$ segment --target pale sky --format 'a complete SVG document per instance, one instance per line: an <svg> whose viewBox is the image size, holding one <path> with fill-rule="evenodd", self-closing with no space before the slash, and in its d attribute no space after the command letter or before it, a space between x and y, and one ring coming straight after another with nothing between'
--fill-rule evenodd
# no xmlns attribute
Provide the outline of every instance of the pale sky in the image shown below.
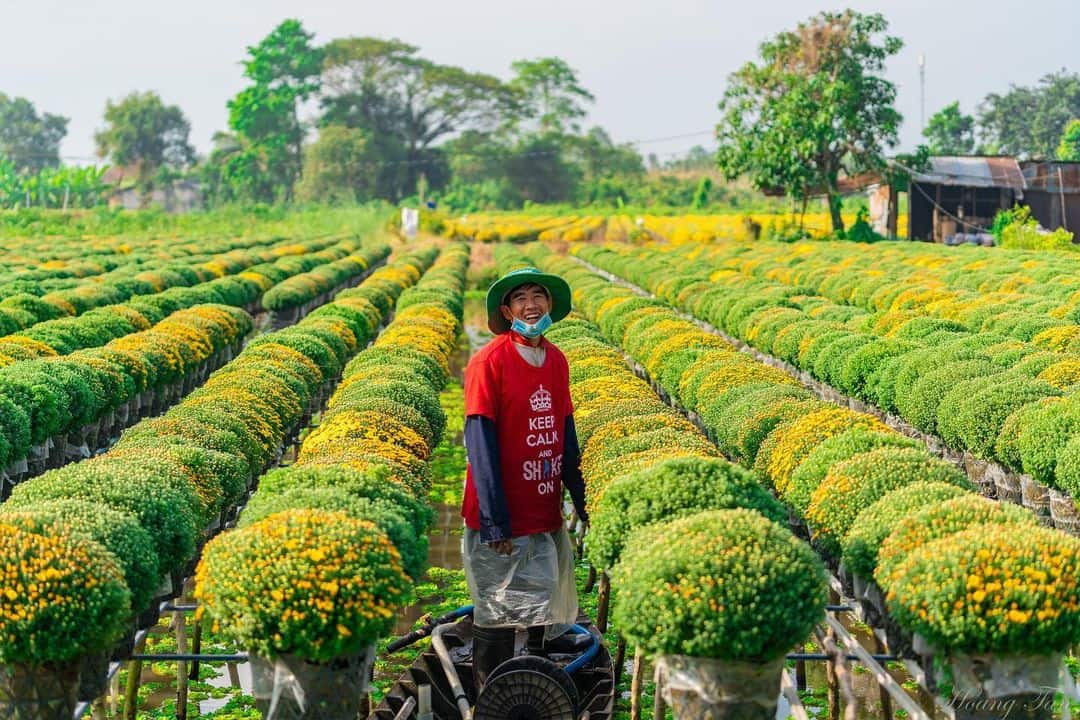
<svg viewBox="0 0 1080 720"><path fill-rule="evenodd" d="M640 145L639 150L666 156L699 143L709 145L727 75L753 56L760 41L821 10L846 7L796 0L705 1L571 0L416 0L395 2L308 0L190 0L170 3L143 0L0 0L0 92L29 98L40 109L71 118L62 153L72 162L93 160L93 133L100 125L106 99L120 97L134 90L157 90L167 103L180 105L192 123L192 142L205 154L215 131L226 129L226 101L244 85L239 64L246 50L286 17L298 17L320 42L350 34L396 37L420 47L425 57L506 78L512 60L553 55L566 59L597 98L589 117L621 142L696 135ZM1080 72L1080 4L1075 0L884 0L865 2L853 0L847 5L864 12L883 12L906 45L889 65L888 75L899 87L898 107L905 117L901 149L909 149L919 141L918 54L926 53L926 115L956 99L969 114L988 92L1005 90L1010 83L1032 84L1043 74L1063 67Z"/></svg>

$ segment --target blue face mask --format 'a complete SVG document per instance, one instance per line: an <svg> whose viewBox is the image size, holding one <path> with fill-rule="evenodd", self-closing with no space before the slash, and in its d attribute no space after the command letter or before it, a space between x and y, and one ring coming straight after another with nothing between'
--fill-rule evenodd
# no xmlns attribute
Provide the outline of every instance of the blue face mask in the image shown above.
<svg viewBox="0 0 1080 720"><path fill-rule="evenodd" d="M526 338L532 339L542 335L545 331L551 327L552 323L549 313L545 313L536 323L529 324L520 319L515 318L511 325L511 329Z"/></svg>

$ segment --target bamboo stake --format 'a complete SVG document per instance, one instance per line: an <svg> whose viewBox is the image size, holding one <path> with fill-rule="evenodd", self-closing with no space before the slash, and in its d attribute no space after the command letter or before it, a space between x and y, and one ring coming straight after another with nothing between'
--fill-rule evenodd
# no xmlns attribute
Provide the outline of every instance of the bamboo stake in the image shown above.
<svg viewBox="0 0 1080 720"><path fill-rule="evenodd" d="M590 564L589 569L589 573L584 588L584 593L591 593L595 587L597 576L596 567Z"/></svg>
<svg viewBox="0 0 1080 720"><path fill-rule="evenodd" d="M188 684L187 663L181 660L177 664L176 678L177 682L177 703L176 716L177 720L186 720L188 705ZM186 618L184 611L174 611L174 622L178 654L186 654L188 650Z"/></svg>
<svg viewBox="0 0 1080 720"><path fill-rule="evenodd" d="M621 680L624 669L626 650L626 641L625 636L620 636L617 643L616 654L614 664L614 684L617 686Z"/></svg>
<svg viewBox="0 0 1080 720"><path fill-rule="evenodd" d="M131 660L128 665L128 676L125 690L123 720L136 720L138 693L141 682L141 677L143 664L141 660ZM140 643L136 643L134 650L135 654L141 652L145 647L145 636Z"/></svg>
<svg viewBox="0 0 1080 720"><path fill-rule="evenodd" d="M597 616L596 621L597 627L601 633L607 632L608 614L610 598L610 579L606 571L601 571L599 579Z"/></svg>
<svg viewBox="0 0 1080 720"><path fill-rule="evenodd" d="M631 699L630 720L641 720L641 707L642 677L644 670L644 654L642 648L636 647L635 651L631 685Z"/></svg>
<svg viewBox="0 0 1080 720"><path fill-rule="evenodd" d="M882 717L885 720L893 720L892 700L888 691L883 684L879 684L879 691ZM875 648L876 653L881 654L885 653L886 649L880 638L874 632Z"/></svg>

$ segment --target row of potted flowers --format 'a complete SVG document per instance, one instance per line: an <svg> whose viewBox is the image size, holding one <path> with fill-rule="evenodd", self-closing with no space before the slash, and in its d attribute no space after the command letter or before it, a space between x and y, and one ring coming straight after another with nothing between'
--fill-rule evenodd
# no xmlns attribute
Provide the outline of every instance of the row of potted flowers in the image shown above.
<svg viewBox="0 0 1080 720"><path fill-rule="evenodd" d="M295 275L280 282L265 292L261 299L262 306L268 310L278 312L298 307L335 288L363 272L369 267L372 260L369 254L361 249L338 260L320 265L307 272Z"/></svg>
<svg viewBox="0 0 1080 720"><path fill-rule="evenodd" d="M263 263L241 269L237 273L209 279L189 286L183 285L133 296L126 301L97 308L81 314L38 322L24 330L0 337L0 365L8 365L19 360L67 354L79 349L99 346L111 340L145 328L172 313L198 304L217 303L256 309L258 300L299 274L329 264L354 253L355 262L364 265L350 274L362 272L371 263L385 256L389 249L375 243L347 240L331 247L299 256L290 255L270 263ZM42 304L45 300L34 298L35 303Z"/></svg>
<svg viewBox="0 0 1080 720"><path fill-rule="evenodd" d="M856 306L838 305L799 286L746 277L739 272L704 263L689 271L679 255L615 247L607 249L583 248L579 252L595 264L639 282L675 306L719 328L820 384L833 395L836 389L864 403L862 408L922 439L958 461L963 460L985 493L1028 505L1063 529L1080 530L1080 520L1071 497L1080 491L1080 427L1073 390L1080 379L1080 357L990 331L968 331L958 321L929 317L910 310L870 313Z"/></svg>
<svg viewBox="0 0 1080 720"><path fill-rule="evenodd" d="M80 677L83 697L100 692L101 664L115 648L128 649L136 622L144 626L156 620L157 600L176 594L202 543L229 518L231 509L245 498L252 480L278 459L283 445L296 431L340 373L348 358L372 338L395 300L434 259L434 251L420 250L379 269L327 312L309 314L298 326L256 338L241 354L164 415L138 423L111 450L95 458L52 471L19 485L0 509L0 531L5 550L0 561L0 595L5 599L0 612L0 714L18 712L34 718L70 718Z"/></svg>
<svg viewBox="0 0 1080 720"><path fill-rule="evenodd" d="M52 456L63 460L61 443L69 441L85 455L97 449L99 442L108 440L114 433L146 414L157 414L238 351L240 342L252 329L251 317L233 303L222 305L199 304L180 309L150 325L147 316L128 306L115 306L113 316L119 318L123 309L131 322L116 331L137 328L103 344L63 355L16 361L0 370L0 468L16 462L20 465L9 468L8 477L13 480L32 472L28 463L41 464L47 454L45 446L51 440L56 447ZM355 254L368 262L376 262L386 255L386 246L374 244ZM93 311L70 321L89 330L98 311ZM202 295L197 288L187 288L193 301L216 297L211 287ZM234 280L257 293L260 287L255 279ZM23 347L50 350L42 344L22 337ZM270 280L264 276L251 274L266 286ZM95 343L103 338L89 336L84 343ZM232 278L206 283L230 282Z"/></svg>
<svg viewBox="0 0 1080 720"><path fill-rule="evenodd" d="M208 545L196 574L200 611L234 642L252 653L256 702L268 718L355 717L363 700L376 641L390 630L426 567L427 533L433 515L426 501L429 477L427 463L446 423L437 395L449 376L448 364L459 334L468 249L451 244L418 282L398 297L394 319L371 346L351 360L319 423L301 443L295 464L267 473L241 515L238 529L220 536Z"/></svg>
<svg viewBox="0 0 1080 720"><path fill-rule="evenodd" d="M970 329L980 329L989 316L1020 311L1055 321L1076 314L1080 279L1074 259L1064 253L993 248L965 247L960 250L930 243L894 243L884 244L836 243L788 244L762 243L751 246L719 241L701 250L701 257L758 277L768 278L803 287L841 304L854 305L873 311L911 309L930 316L959 321ZM980 307L992 307L994 312L979 311Z"/></svg>
<svg viewBox="0 0 1080 720"><path fill-rule="evenodd" d="M806 522L813 544L834 567L840 565L869 611L889 629L894 649L912 654L932 653L949 664L956 696L999 700L1041 694L1040 683L1054 688L1063 650L1080 638L1080 607L1075 600L1080 541L1058 531L1042 528L1030 511L978 497L956 468L929 455L926 449L880 423L876 418L818 400L784 374L734 350L657 300L641 297L565 259L547 260L570 278L585 312L596 318L605 335L642 364L654 381L675 402L695 414L725 454L753 471L787 503L797 523ZM1008 666L1015 681L996 684L988 678Z"/></svg>
<svg viewBox="0 0 1080 720"><path fill-rule="evenodd" d="M567 357L591 523L584 541L589 562L612 573L613 618L620 632L654 659L677 718L774 718L785 654L808 637L823 615L827 598L825 570L819 558L787 529L787 511L749 472L722 458L708 438L631 370L622 352L604 339L598 326L574 314L545 334ZM599 287L579 284L580 276L557 260L541 258L540 263L568 278L578 303ZM523 261L520 252L509 246L495 250L501 269L510 269Z"/></svg>
<svg viewBox="0 0 1080 720"><path fill-rule="evenodd" d="M345 239L318 238L303 242L264 239L246 242L252 246L235 250L231 241L209 241L193 255L187 243L171 243L159 248L151 241L142 241L127 254L121 253L100 272L65 281L42 282L26 279L26 275L37 276L42 266L48 268L58 264L54 261L41 262L32 273L16 273L10 282L0 282L0 336L11 334L45 321L77 316L93 309L125 302L137 296L152 295L173 288L180 289L239 274L251 268L272 263L283 257L322 252ZM61 251L50 242L45 247L48 258ZM4 254L5 260L11 257L11 252ZM41 242L34 242L37 249L41 248ZM54 285L69 285L69 287L50 287Z"/></svg>

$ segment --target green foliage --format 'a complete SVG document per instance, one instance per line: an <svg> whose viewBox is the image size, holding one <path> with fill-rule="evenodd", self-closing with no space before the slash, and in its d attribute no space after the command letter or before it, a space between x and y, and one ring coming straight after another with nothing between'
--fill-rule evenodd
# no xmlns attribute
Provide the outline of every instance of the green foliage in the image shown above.
<svg viewBox="0 0 1080 720"><path fill-rule="evenodd" d="M827 597L824 568L815 554L786 529L750 510L714 510L645 528L631 536L611 582L616 591L612 618L630 640L650 654L674 654L762 663L784 655L791 647L806 638L822 617Z"/></svg>
<svg viewBox="0 0 1080 720"><path fill-rule="evenodd" d="M145 190L151 188L160 169L183 169L194 161L194 148L189 144L190 125L179 106L165 104L157 93L151 91L143 93L132 93L117 102L107 101L104 118L106 127L95 134L99 155L111 157L115 164L126 167L137 167L139 187Z"/></svg>
<svg viewBox="0 0 1080 720"><path fill-rule="evenodd" d="M32 665L69 663L88 654L108 651L122 633L131 614L130 595L124 584L122 572L115 559L98 543L64 533L42 535L21 530L12 525L0 522L0 557L18 560L6 564L4 605L0 614L0 663Z"/></svg>
<svg viewBox="0 0 1080 720"><path fill-rule="evenodd" d="M713 186L712 179L707 176L703 176L700 180L695 190L693 199L691 203L691 208L695 210L700 210L706 207L709 202L709 195Z"/></svg>
<svg viewBox="0 0 1080 720"><path fill-rule="evenodd" d="M672 520L707 510L744 508L757 511L774 522L786 522L786 509L764 490L750 473L719 458L672 458L635 473L619 477L609 485L590 515L590 529L586 542L589 559L597 568L613 568L619 559L628 536L634 531L651 524Z"/></svg>
<svg viewBox="0 0 1080 720"><path fill-rule="evenodd" d="M200 514L198 497L185 476L171 475L155 477L144 467L106 456L100 457L48 472L18 485L7 502L14 509L32 509L45 500L79 499L102 504L134 515L153 538L161 570L164 574L180 568L194 552ZM152 478L153 492L148 490Z"/></svg>
<svg viewBox="0 0 1080 720"><path fill-rule="evenodd" d="M520 60L512 63L511 68L515 74L509 85L519 95L523 117L537 120L542 132L564 133L578 130L578 121L587 115L584 104L594 102L594 96L580 84L576 71L559 57L544 57L533 60Z"/></svg>
<svg viewBox="0 0 1080 720"><path fill-rule="evenodd" d="M1061 139L1058 145L1056 152L1057 159L1064 161L1080 161L1080 119L1074 118L1067 123L1062 133Z"/></svg>
<svg viewBox="0 0 1080 720"><path fill-rule="evenodd" d="M882 587L888 589L890 575L924 544L971 528L994 525L1021 524L1025 530L1035 527L1038 523L1037 518L1027 509L1008 503L996 503L971 492L939 503L929 505L915 513L906 515L898 521L894 529L885 539L880 547L875 578Z"/></svg>
<svg viewBox="0 0 1080 720"><path fill-rule="evenodd" d="M878 552L882 543L895 528L897 523L906 516L921 509L967 494L965 490L955 485L946 483L918 481L889 492L859 513L841 542L843 563L849 571L865 579L871 579L877 566Z"/></svg>
<svg viewBox="0 0 1080 720"><path fill-rule="evenodd" d="M74 537L98 543L111 554L123 572L124 581L130 593L132 611L137 613L149 606L161 577L153 539L132 514L83 500L52 500L22 509L0 505L0 524L14 525L28 532L45 535L57 535L69 533Z"/></svg>
<svg viewBox="0 0 1080 720"><path fill-rule="evenodd" d="M297 188L297 198L302 201L350 203L363 199L377 197L376 175L374 171L378 161L367 133L361 129L332 125L320 128L318 140L304 148L304 161L302 179Z"/></svg>
<svg viewBox="0 0 1080 720"><path fill-rule="evenodd" d="M961 113L959 106L959 101L955 101L932 115L922 133L927 140L930 152L935 155L968 155L972 153L975 146L974 131L975 121L974 117Z"/></svg>
<svg viewBox="0 0 1080 720"><path fill-rule="evenodd" d="M1062 399L1037 404L1031 411L1023 413L1023 425L1019 427L1015 442L1023 470L1037 480L1045 484L1056 486L1056 471L1059 454L1080 428L1080 404L1071 396Z"/></svg>
<svg viewBox="0 0 1080 720"><path fill-rule="evenodd" d="M33 173L20 173L10 160L0 156L0 208L9 209L30 207L55 209L64 207L66 202L67 208L87 208L99 205L107 198L108 189L103 180L107 167L75 166L45 167Z"/></svg>
<svg viewBox="0 0 1080 720"><path fill-rule="evenodd" d="M886 582L889 612L905 629L922 634L930 643L948 652L987 653L1015 656L1066 652L1080 632L1080 612L1074 602L1080 570L1080 540L1054 530L1037 526L991 525L978 526L926 543L897 566Z"/></svg>
<svg viewBox="0 0 1080 720"><path fill-rule="evenodd" d="M258 656L271 659L281 654L293 654L316 663L357 655L392 628L397 610L410 599L411 583L402 570L400 556L385 534L369 521L354 520L344 513L320 511L283 511L246 527L221 535L207 546L196 573L196 596L208 617L218 625L225 636Z"/></svg>
<svg viewBox="0 0 1080 720"><path fill-rule="evenodd" d="M1053 158L1068 121L1080 117L1080 74L1063 70L1042 76L1035 86L1012 86L1004 93L990 93L979 106L979 124L981 132L988 140L983 152L1017 155L1023 158Z"/></svg>
<svg viewBox="0 0 1080 720"><path fill-rule="evenodd" d="M845 231L844 238L850 241L868 243L877 242L885 239L883 235L878 234L873 228L868 221L869 214L865 208L860 208L857 213L855 223Z"/></svg>
<svg viewBox="0 0 1080 720"><path fill-rule="evenodd" d="M517 91L494 76L436 62L420 56L416 47L400 41L368 37L346 37L332 40L325 48L324 86L320 101L323 112L320 125L334 124L364 130L376 145L371 151L384 163L376 168L378 196L399 199L415 192L422 176L435 189L443 187L448 179L447 160L435 144L451 135L472 130L485 133L515 117L519 107Z"/></svg>
<svg viewBox="0 0 1080 720"><path fill-rule="evenodd" d="M760 45L760 63L750 62L732 75L720 106L723 118L717 130L719 143L718 164L728 178L748 175L756 187L780 189L793 198L805 199L821 188L828 194L834 231L843 231L838 184L841 169L851 174L882 168L884 147L896 144L900 116L893 106L896 94L895 86L880 75L888 58L900 51L901 39L887 35L878 40L889 24L881 14L865 15L849 10L842 13L824 12Z"/></svg>
<svg viewBox="0 0 1080 720"><path fill-rule="evenodd" d="M67 133L68 118L47 112L39 113L32 103L25 98L8 96L0 91L0 169L7 161L17 174L35 174L46 168L55 167L60 164L59 151L61 142ZM0 189L4 181L0 179Z"/></svg>
<svg viewBox="0 0 1080 720"><path fill-rule="evenodd" d="M860 513L890 491L916 481L943 482L969 489L970 484L964 474L951 464L931 456L922 448L881 447L852 457L831 466L827 474L812 494L806 517L812 528L814 542L830 555L836 557L840 556L840 542Z"/></svg>
<svg viewBox="0 0 1080 720"><path fill-rule="evenodd" d="M301 171L304 130L298 118L298 105L319 90L323 50L312 45L313 33L306 32L299 20L289 19L281 23L256 45L249 48L244 64L244 75L251 83L228 102L230 128L234 135L220 135L206 170L213 191L224 201L235 200L268 202L291 199Z"/></svg>
<svg viewBox="0 0 1080 720"><path fill-rule="evenodd" d="M908 448L918 448L920 444L897 433L879 431L861 427L857 427L826 439L814 448L811 452L796 468L792 474L790 482L781 498L793 507L800 516L805 516L814 492L828 474L833 465L858 455L883 447Z"/></svg>
<svg viewBox="0 0 1080 720"><path fill-rule="evenodd" d="M943 440L951 447L965 449L982 458L993 459L994 446L1003 425L1010 414L1024 405L1044 398L1061 394L1056 388L1042 381L1025 378L991 375L958 383L943 396L938 408L937 429Z"/></svg>
<svg viewBox="0 0 1080 720"><path fill-rule="evenodd" d="M1026 206L1019 206L1011 210L1002 210L996 215L991 230L1002 247L1018 249L1047 250L1075 250L1073 242L1074 234L1062 228L1049 232L1042 230L1037 221L1030 214L1030 208Z"/></svg>
<svg viewBox="0 0 1080 720"><path fill-rule="evenodd" d="M352 485L335 487L311 488L298 486L279 493L256 493L245 508L237 528L244 528L284 510L317 510L335 512L343 512L353 519L369 521L386 534L400 555L402 568L415 581L422 576L426 566L428 544L426 536L420 535L409 521L406 510L398 508L393 502L352 494Z"/></svg>

